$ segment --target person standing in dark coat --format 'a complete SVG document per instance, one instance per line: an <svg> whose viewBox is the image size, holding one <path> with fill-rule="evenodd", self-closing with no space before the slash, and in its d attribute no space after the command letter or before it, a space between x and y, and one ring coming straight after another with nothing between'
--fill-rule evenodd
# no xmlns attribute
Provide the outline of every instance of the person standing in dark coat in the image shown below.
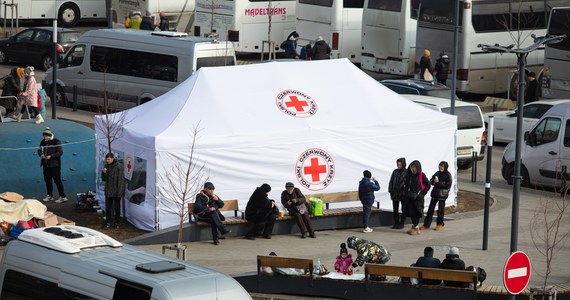
<svg viewBox="0 0 570 300"><path fill-rule="evenodd" d="M533 102L539 100L540 91L538 83L536 76L534 72L528 72L527 77L527 88L525 94L524 101L525 99L525 104Z"/></svg>
<svg viewBox="0 0 570 300"><path fill-rule="evenodd" d="M424 256L418 258L415 264L414 265L415 267L432 268L440 268L441 264L440 260L436 258L433 257L434 249L431 247L425 247L424 250ZM426 279L422 281L424 284L433 285L439 285L441 282L441 280L430 280Z"/></svg>
<svg viewBox="0 0 570 300"><path fill-rule="evenodd" d="M294 31L289 34L289 35L286 40L286 44L287 46L285 50L285 57L287 58L298 59L301 57L300 56L297 52L297 42L300 38L299 34L295 31Z"/></svg>
<svg viewBox="0 0 570 300"><path fill-rule="evenodd" d="M168 31L169 29L169 22L167 18L165 13L164 12L160 12L159 17L160 15L160 19L159 28L161 31Z"/></svg>
<svg viewBox="0 0 570 300"><path fill-rule="evenodd" d="M314 45L311 50L311 56L313 60L321 60L330 59L330 54L332 50L330 46L326 43L322 37L323 36L318 36Z"/></svg>
<svg viewBox="0 0 570 300"><path fill-rule="evenodd" d="M112 228L119 229L121 199L124 197L126 184L125 185L124 169L122 164L116 160L113 153L107 153L105 157L105 164L102 170L102 179L105 183L105 211L106 217L105 221L102 225L102 228L107 228L112 227L110 223L113 218Z"/></svg>
<svg viewBox="0 0 570 300"><path fill-rule="evenodd" d="M275 201L268 198L268 193L272 190L269 185L264 183L253 192L246 206L245 217L248 222L252 223L252 226L245 237L251 240L255 239L255 236L259 235L259 233L263 228L262 236L267 239L271 239L272 232L276 218Z"/></svg>
<svg viewBox="0 0 570 300"><path fill-rule="evenodd" d="M41 162L40 164L43 168L43 175L47 191L47 196L43 198L43 202L53 201L53 189L52 180L56 185L60 197L54 202L59 203L63 203L68 201L66 196L61 178L61 156L63 155L63 151L60 140L56 139L49 127L46 127L42 133L43 138L39 145L38 154L41 158Z"/></svg>
<svg viewBox="0 0 570 300"><path fill-rule="evenodd" d="M142 20L139 29L141 30L145 30L154 31L155 29L155 25L150 17L152 15L147 11L146 10L145 16L142 17Z"/></svg>
<svg viewBox="0 0 570 300"><path fill-rule="evenodd" d="M425 48L424 53L424 54L421 58L419 63L420 67L420 78L424 80L431 81L433 81L433 78L430 78L432 79L426 77L426 70L431 74L428 74L432 77L433 77L433 74L434 70L432 65L431 54L429 50Z"/></svg>
<svg viewBox="0 0 570 300"><path fill-rule="evenodd" d="M380 186L378 181L372 175L370 171L366 170L363 173L363 177L359 183L358 192L359 198L363 206L363 233L369 233L374 230L368 226L369 219L371 214L372 208L375 198L374 192L380 190Z"/></svg>
<svg viewBox="0 0 570 300"><path fill-rule="evenodd" d="M287 182L285 186L286 190L283 191L281 195L281 202L288 211L290 215L294 217L299 228L301 232L301 238L305 239L308 231L310 238L316 238L312 225L310 221L309 213L305 197L300 190L301 189L296 188L292 182Z"/></svg>
<svg viewBox="0 0 570 300"><path fill-rule="evenodd" d="M16 107L17 99L13 98L9 98L6 96L13 96L17 97L20 92L22 92L21 83L21 79L24 73L24 69L15 67L11 69L11 71L9 75L5 77L1 96L6 98L0 99L0 106L6 107L6 115L15 111Z"/></svg>
<svg viewBox="0 0 570 300"><path fill-rule="evenodd" d="M420 229L418 225L419 219L423 216L424 204L424 198L430 188L430 184L428 178L422 171L421 163L417 160L415 160L409 165L406 180L406 199L407 215L412 219L412 228L406 232L411 235L415 235L420 234Z"/></svg>
<svg viewBox="0 0 570 300"><path fill-rule="evenodd" d="M431 193L431 199L427 213L423 225L420 229L425 230L430 228L436 204L438 206L437 218L435 231L443 230L444 225L445 203L452 185L452 178L451 174L448 170L448 163L445 161L441 161L438 166L439 170L431 177L430 183L434 186Z"/></svg>
<svg viewBox="0 0 570 300"><path fill-rule="evenodd" d="M436 60L435 69L437 82L446 85L446 82L448 78L449 66L449 59L448 55L442 52L440 55L440 58Z"/></svg>
<svg viewBox="0 0 570 300"><path fill-rule="evenodd" d="M405 195L405 191L404 190L405 186L406 172L406 162L405 158L400 158L396 160L397 164L397 168L393 170L389 183L388 189L391 199L393 203L393 213L394 225L391 227L394 229L400 229L404 227L405 216L404 212L403 199ZM402 204L402 218L400 217L399 212L399 207L401 202Z"/></svg>
<svg viewBox="0 0 570 300"><path fill-rule="evenodd" d="M199 221L207 222L211 224L213 242L214 246L219 244L219 239L226 239L222 237L230 232L222 222L225 218L218 209L224 207L224 202L214 192L215 188L212 182L206 182L202 191L196 195L195 205L194 209ZM218 235L218 229L219 231L222 236Z"/></svg>
<svg viewBox="0 0 570 300"><path fill-rule="evenodd" d="M459 258L459 249L455 247L451 247L448 254L447 254L445 259L442 261L441 266L442 269L457 270L465 270L465 264L463 260ZM451 281L444 281L444 286L461 287L468 287L467 283Z"/></svg>

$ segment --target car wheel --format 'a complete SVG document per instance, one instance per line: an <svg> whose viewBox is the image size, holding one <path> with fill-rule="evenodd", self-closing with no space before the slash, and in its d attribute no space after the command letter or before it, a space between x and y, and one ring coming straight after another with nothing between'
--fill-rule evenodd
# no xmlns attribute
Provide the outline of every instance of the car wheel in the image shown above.
<svg viewBox="0 0 570 300"><path fill-rule="evenodd" d="M61 105L67 107L68 107L68 102L66 98L65 93L62 87L58 85L57 84L56 91L56 96L55 94L56 102L55 100L56 105ZM50 98L53 94L53 91L51 89L49 94ZM53 101L52 104L53 106Z"/></svg>
<svg viewBox="0 0 570 300"><path fill-rule="evenodd" d="M471 161L466 161L468 162L458 162L457 166L459 170L460 169L468 169L470 168L472 164Z"/></svg>
<svg viewBox="0 0 570 300"><path fill-rule="evenodd" d="M506 180L509 185L513 185L513 178L512 178L514 171L514 165L515 164L511 163L503 166L502 174L504 179Z"/></svg>
<svg viewBox="0 0 570 300"><path fill-rule="evenodd" d="M47 71L52 65L52 57L48 54L42 58L42 62L41 66L43 70Z"/></svg>
<svg viewBox="0 0 570 300"><path fill-rule="evenodd" d="M8 61L8 56L5 50L1 49L0 50L0 63L3 64L7 64L9 60Z"/></svg>
<svg viewBox="0 0 570 300"><path fill-rule="evenodd" d="M60 8L58 16L58 21L62 27L73 27L79 20L80 15L79 13L79 9L76 5L69 3L64 3Z"/></svg>

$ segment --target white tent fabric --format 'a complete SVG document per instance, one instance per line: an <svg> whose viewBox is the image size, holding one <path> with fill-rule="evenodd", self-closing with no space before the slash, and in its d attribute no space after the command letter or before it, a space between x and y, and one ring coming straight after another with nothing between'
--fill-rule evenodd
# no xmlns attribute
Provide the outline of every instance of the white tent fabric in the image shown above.
<svg viewBox="0 0 570 300"><path fill-rule="evenodd" d="M403 98L383 86L345 59L320 61L274 62L242 66L203 68L169 92L150 102L128 110L122 134L113 141L113 150L146 160L146 195L144 203L136 204L126 201L126 217L138 228L152 231L177 225L179 220L176 202L168 192L168 179L176 165L188 165L193 127L199 124L200 132L194 149L197 159L205 162L217 194L223 199L239 199L240 208L244 209L249 197L256 187L266 182L273 187L269 197L280 202L280 195L286 181L292 181L306 194L356 191L364 169L369 169L380 182L381 190L375 194L381 201L381 208L391 210L392 206L387 190L388 181L398 158L405 157L408 163L417 159L422 163L424 172L429 178L437 169L438 163L443 160L449 162L451 175L456 179L455 147L456 117L433 111ZM100 152L106 152L105 132L97 125L96 132ZM448 205L455 203L456 185L449 194ZM98 190L97 199L104 199L102 192ZM98 115L95 122L100 124L104 120ZM426 196L426 209L430 199ZM360 206L359 201L351 206Z"/></svg>

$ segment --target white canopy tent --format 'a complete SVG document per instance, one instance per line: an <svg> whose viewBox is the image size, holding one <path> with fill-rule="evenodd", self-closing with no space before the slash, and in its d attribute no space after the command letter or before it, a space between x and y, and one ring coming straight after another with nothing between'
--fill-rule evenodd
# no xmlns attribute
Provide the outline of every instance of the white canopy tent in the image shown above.
<svg viewBox="0 0 570 300"><path fill-rule="evenodd" d="M240 208L244 209L249 197L256 187L266 182L272 186L270 197L279 201L285 182L292 181L306 194L356 191L363 170L368 169L379 179L382 189L375 194L381 201L381 208L391 210L392 206L387 190L388 182L397 158L405 157L408 163L417 159L422 163L424 172L429 178L437 169L438 163L443 160L449 162L451 175L456 179L455 148L456 117L436 112L401 97L380 84L345 59L320 61L279 62L227 67L203 68L169 92L152 101L129 110L121 134L112 142L113 152L122 154L128 177L132 176L132 168L143 167L146 171L143 188L130 184L125 208L128 220L140 229L153 231L177 225L179 220L177 205L169 192L168 177L174 176L173 168L188 165L193 128L199 123L200 132L195 147L195 157L206 164L210 179L216 186L216 193L223 199L239 199ZM96 126L99 164L107 151L105 133L101 126ZM455 187L450 193L448 204L455 203ZM104 200L104 195L99 185L96 198ZM143 193L140 200L133 201L133 193ZM96 116L96 123L101 124L102 116Z"/></svg>

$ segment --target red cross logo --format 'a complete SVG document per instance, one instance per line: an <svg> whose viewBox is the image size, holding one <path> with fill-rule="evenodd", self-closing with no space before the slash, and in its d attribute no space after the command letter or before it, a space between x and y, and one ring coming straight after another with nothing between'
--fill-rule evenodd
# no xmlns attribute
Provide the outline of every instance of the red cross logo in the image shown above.
<svg viewBox="0 0 570 300"><path fill-rule="evenodd" d="M286 107L294 107L297 112L301 112L304 111L304 107L310 105L306 102L308 101L303 101L299 100L297 96L289 96L289 99L292 101L286 102L285 103Z"/></svg>
<svg viewBox="0 0 570 300"><path fill-rule="evenodd" d="M311 178L313 182L319 182L320 180L320 174L322 173L326 173L327 169L326 170L326 165L320 165L318 159L319 158L314 157L310 159L310 166L308 166L304 167L304 174L307 175L311 175Z"/></svg>
<svg viewBox="0 0 570 300"><path fill-rule="evenodd" d="M132 166L130 159L127 163L127 170L130 174Z"/></svg>

